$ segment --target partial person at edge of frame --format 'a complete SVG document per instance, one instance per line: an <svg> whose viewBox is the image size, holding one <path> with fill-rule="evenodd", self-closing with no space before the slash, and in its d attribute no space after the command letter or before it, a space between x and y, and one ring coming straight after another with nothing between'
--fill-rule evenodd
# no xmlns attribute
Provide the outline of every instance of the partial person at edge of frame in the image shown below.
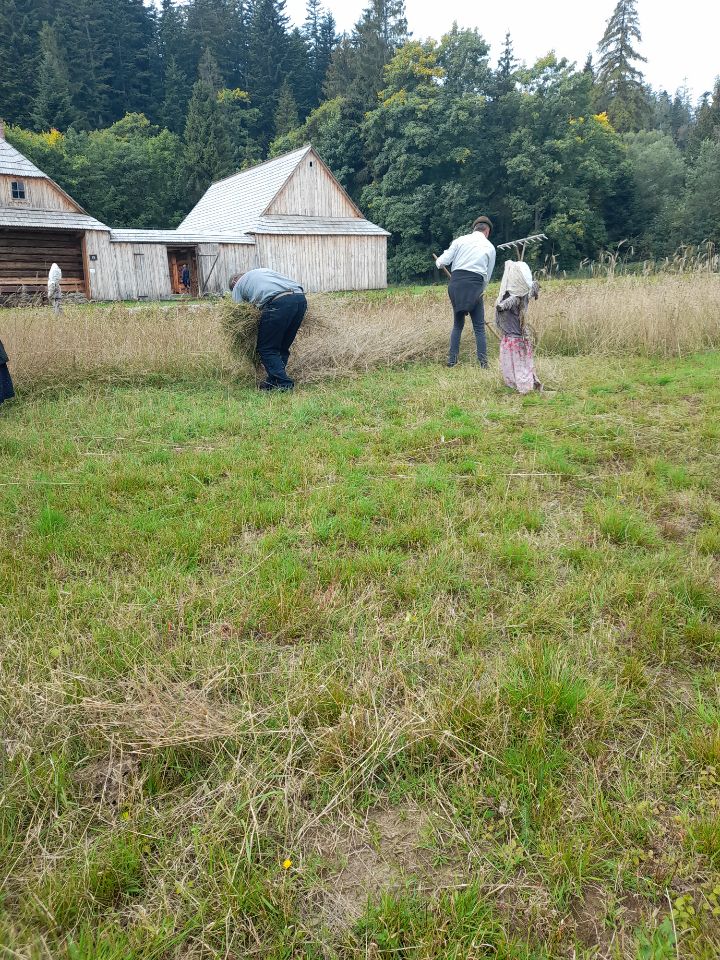
<svg viewBox="0 0 720 960"><path fill-rule="evenodd" d="M307 300L302 286L295 281L267 268L258 268L230 278L229 284L233 299L237 302L250 302L261 310L258 329L257 350L266 372L266 379L259 384L261 390L281 390L288 391L294 389L294 381L288 376L286 368L289 359L290 351L307 311Z"/></svg>
<svg viewBox="0 0 720 960"><path fill-rule="evenodd" d="M457 364L461 339L466 314L470 315L476 340L477 358L483 369L488 367L485 326L484 293L492 276L496 260L496 250L490 241L493 225L489 217L481 216L474 221L471 233L455 239L448 249L435 260L438 268L451 268L451 277L448 293L453 309L454 322L450 339L447 366L452 367Z"/></svg>
<svg viewBox="0 0 720 960"><path fill-rule="evenodd" d="M13 382L8 367L9 358L1 340L0 341L0 405L5 401L13 398L15 394Z"/></svg>

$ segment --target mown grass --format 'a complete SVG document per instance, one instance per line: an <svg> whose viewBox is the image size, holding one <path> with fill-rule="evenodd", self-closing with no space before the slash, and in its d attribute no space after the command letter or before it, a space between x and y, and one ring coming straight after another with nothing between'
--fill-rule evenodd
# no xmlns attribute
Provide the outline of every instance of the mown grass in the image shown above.
<svg viewBox="0 0 720 960"><path fill-rule="evenodd" d="M0 626L3 641L0 831L0 949L9 956L115 960L204 957L377 958L716 958L720 950L720 714L717 673L720 650L720 355L708 354L677 360L572 358L554 362L558 392L519 399L472 365L406 367L271 398L218 378L35 390L0 412Z"/></svg>

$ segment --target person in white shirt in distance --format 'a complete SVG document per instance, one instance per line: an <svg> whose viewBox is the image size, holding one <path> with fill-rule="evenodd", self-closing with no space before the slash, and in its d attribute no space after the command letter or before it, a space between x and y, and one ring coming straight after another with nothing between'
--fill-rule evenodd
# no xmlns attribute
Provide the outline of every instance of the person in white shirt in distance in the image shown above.
<svg viewBox="0 0 720 960"><path fill-rule="evenodd" d="M470 315L476 340L477 358L482 367L488 367L483 295L495 268L496 250L490 241L493 225L489 218L482 216L475 220L471 233L457 238L436 261L438 268L447 267L451 272L451 279L448 290L453 309L454 322L450 340L447 364L451 368L457 364L461 338L466 316Z"/></svg>

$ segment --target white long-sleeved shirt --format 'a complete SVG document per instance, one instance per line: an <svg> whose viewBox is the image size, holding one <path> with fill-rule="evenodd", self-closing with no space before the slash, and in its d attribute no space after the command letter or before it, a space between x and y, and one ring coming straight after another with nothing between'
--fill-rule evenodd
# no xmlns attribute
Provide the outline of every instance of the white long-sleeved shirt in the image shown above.
<svg viewBox="0 0 720 960"><path fill-rule="evenodd" d="M484 277L486 283L490 281L496 263L496 251L494 247L481 231L476 231L470 234L457 238L451 245L436 261L438 268L445 267L451 267L452 271L464 270L480 274Z"/></svg>

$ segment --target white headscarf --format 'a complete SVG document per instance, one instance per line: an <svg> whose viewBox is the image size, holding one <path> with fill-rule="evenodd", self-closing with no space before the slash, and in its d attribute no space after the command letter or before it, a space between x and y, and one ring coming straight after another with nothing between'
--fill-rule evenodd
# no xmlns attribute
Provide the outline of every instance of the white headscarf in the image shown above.
<svg viewBox="0 0 720 960"><path fill-rule="evenodd" d="M504 274L502 279L498 303L502 301L507 293L513 296L523 297L531 294L533 282L532 273L528 265L524 262L512 261L506 261Z"/></svg>
<svg viewBox="0 0 720 960"><path fill-rule="evenodd" d="M57 263L53 263L50 269L48 279L48 291L51 295L57 288L62 278L62 273L61 269Z"/></svg>

